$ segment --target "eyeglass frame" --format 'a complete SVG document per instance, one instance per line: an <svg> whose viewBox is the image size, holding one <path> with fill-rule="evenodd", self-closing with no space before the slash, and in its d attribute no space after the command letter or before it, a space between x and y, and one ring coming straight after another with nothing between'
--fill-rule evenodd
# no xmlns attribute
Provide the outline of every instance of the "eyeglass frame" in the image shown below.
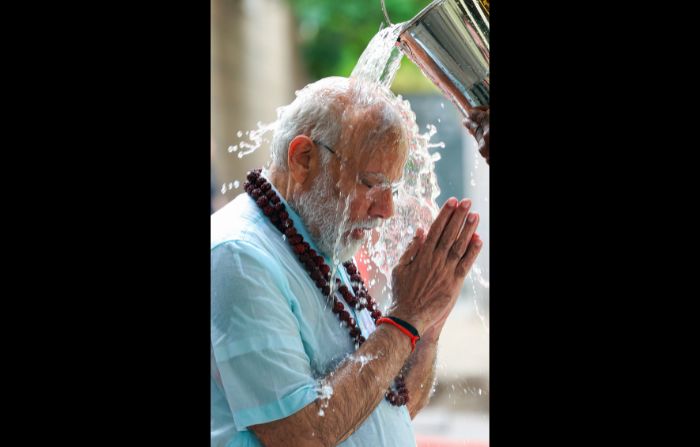
<svg viewBox="0 0 700 447"><path fill-rule="evenodd" d="M403 180L400 180L397 182L392 183L387 181L381 181L375 184L372 184L360 175L358 175L360 183L371 191L374 190L380 190L391 189L392 193L392 196L397 197L399 189L403 185ZM314 144L322 146L330 152L339 159L342 160L340 155L338 155L336 151L329 146L313 138L312 140Z"/></svg>

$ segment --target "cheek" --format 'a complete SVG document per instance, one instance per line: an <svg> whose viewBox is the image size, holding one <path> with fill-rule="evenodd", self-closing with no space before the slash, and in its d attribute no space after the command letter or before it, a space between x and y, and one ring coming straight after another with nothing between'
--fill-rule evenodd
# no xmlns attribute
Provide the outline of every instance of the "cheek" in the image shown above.
<svg viewBox="0 0 700 447"><path fill-rule="evenodd" d="M370 201L366 196L366 194L358 188L354 193L354 195L351 199L349 207L349 213L350 221L355 222L363 220L368 216L368 212Z"/></svg>
<svg viewBox="0 0 700 447"><path fill-rule="evenodd" d="M340 209L343 211L347 210L342 219L351 222L355 222L363 219L367 214L370 202L366 196L366 192L360 187L355 187L354 183L350 186L342 185L338 185L334 188L333 195L333 200L338 200Z"/></svg>

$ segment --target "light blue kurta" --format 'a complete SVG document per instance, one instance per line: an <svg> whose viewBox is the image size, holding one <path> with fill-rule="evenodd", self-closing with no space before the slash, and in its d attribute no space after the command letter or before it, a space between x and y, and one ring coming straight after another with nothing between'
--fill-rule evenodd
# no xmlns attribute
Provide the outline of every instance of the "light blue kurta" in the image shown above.
<svg viewBox="0 0 700 447"><path fill-rule="evenodd" d="M341 327L337 316L331 312L326 300L295 256L290 246L248 195L243 193L212 216L211 225L212 282L211 287L211 340L212 344L211 369L211 446L260 446L258 439L247 427L284 418L296 412L318 397L319 380L335 369L340 362L355 349L346 327ZM383 399L355 433L340 445L349 447L384 446L406 447L416 445L408 411L405 406L395 408ZM363 336L368 337L376 328L367 310L357 311L346 304L338 293L337 296L359 323ZM298 215L283 201L298 233L318 252ZM338 269L341 279L352 290L342 264Z"/></svg>

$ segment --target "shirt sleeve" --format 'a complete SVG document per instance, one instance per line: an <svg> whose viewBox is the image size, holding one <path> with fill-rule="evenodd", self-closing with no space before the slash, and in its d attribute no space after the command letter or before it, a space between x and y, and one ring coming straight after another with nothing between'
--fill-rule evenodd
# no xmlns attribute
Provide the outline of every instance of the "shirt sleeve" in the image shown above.
<svg viewBox="0 0 700 447"><path fill-rule="evenodd" d="M221 383L238 431L246 430L248 426L282 419L298 411L316 399L317 383L311 372L310 361L304 349L294 305L287 281L276 260L250 243L239 241L228 241L212 249L211 282L211 338L214 355L221 377Z"/></svg>

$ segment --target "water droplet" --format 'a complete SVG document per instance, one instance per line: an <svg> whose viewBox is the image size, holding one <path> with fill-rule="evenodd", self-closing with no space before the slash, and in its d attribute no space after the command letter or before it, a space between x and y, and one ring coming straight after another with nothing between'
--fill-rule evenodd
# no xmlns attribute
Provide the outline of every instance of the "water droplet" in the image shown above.
<svg viewBox="0 0 700 447"><path fill-rule="evenodd" d="M442 102L441 101L440 105L443 110L444 108L444 103Z"/></svg>
<svg viewBox="0 0 700 447"><path fill-rule="evenodd" d="M237 131L237 134L236 134L239 138L243 136L243 132L241 130Z"/></svg>
<svg viewBox="0 0 700 447"><path fill-rule="evenodd" d="M233 182L234 189L235 188L239 188L240 184L241 183L237 180Z"/></svg>
<svg viewBox="0 0 700 447"><path fill-rule="evenodd" d="M226 192L226 185L225 182L222 186L221 191L222 194L225 194Z"/></svg>
<svg viewBox="0 0 700 447"><path fill-rule="evenodd" d="M470 182L471 187L472 186L476 186L476 183L474 179L472 178Z"/></svg>

